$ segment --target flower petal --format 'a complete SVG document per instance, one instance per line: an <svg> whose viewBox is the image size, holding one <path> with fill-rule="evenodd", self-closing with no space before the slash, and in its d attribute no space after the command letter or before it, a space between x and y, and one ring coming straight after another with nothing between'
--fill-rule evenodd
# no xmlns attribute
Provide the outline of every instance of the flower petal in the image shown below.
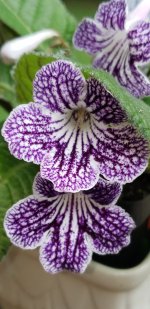
<svg viewBox="0 0 150 309"><path fill-rule="evenodd" d="M74 235L71 231L69 235L65 230L60 233L59 229L54 228L47 237L47 241L41 246L40 253L40 260L42 265L46 271L52 273L56 273L66 269L70 271L83 273L91 260L92 256L92 251L90 245L85 236L82 232L78 232L78 235L76 236L76 240L74 243Z"/></svg>
<svg viewBox="0 0 150 309"><path fill-rule="evenodd" d="M33 249L40 245L42 242L46 232L49 228L51 220L52 221L56 214L57 207L56 207L59 203L59 198L55 197L49 201L45 200L43 201L39 201L32 196L30 196L22 200L17 203L10 208L7 212L4 221L4 226L7 234L13 244L22 248L29 249Z"/></svg>
<svg viewBox="0 0 150 309"><path fill-rule="evenodd" d="M77 195L73 194L65 194L61 199L63 200L62 205L63 205L61 210L54 221L45 242L41 247L40 254L40 260L44 268L48 272L55 273L65 269L70 270L76 272L84 272L84 271L91 259L92 254L90 241L86 235L80 228L79 221L79 215L81 206L79 202L82 200L82 194Z"/></svg>
<svg viewBox="0 0 150 309"><path fill-rule="evenodd" d="M93 65L95 68L100 68L106 70L112 74L116 79L119 83L122 86L127 89L130 93L136 97L140 97L149 96L150 94L150 82L146 76L139 70L138 70L136 66L137 64L132 58L132 54L130 58L130 54L128 48L129 48L128 44L124 41L124 46L121 47L119 52L119 46L116 45L116 52L118 49L118 54L114 52L112 48L110 53L107 53L107 50L104 50L96 56L94 60ZM138 83L138 88L137 86Z"/></svg>
<svg viewBox="0 0 150 309"><path fill-rule="evenodd" d="M88 208L87 225L89 229L88 233L91 237L93 244L93 251L99 254L114 254L118 253L121 249L129 244L130 240L130 234L135 226L135 225L131 217L120 207L116 206L99 208L94 206L91 201L91 204Z"/></svg>
<svg viewBox="0 0 150 309"><path fill-rule="evenodd" d="M34 180L33 187L33 195L37 198L41 200L46 199L47 199L60 195L61 193L54 190L53 183L45 179L41 178L40 173L38 173L35 178Z"/></svg>
<svg viewBox="0 0 150 309"><path fill-rule="evenodd" d="M96 123L96 119L98 121L97 125L101 122L107 124L119 124L119 123L127 121L127 116L125 112L121 107L119 103L104 87L100 82L93 78L90 78L87 82L87 95L85 101L88 108L88 111L94 116L94 120Z"/></svg>
<svg viewBox="0 0 150 309"><path fill-rule="evenodd" d="M133 95L136 97L139 97L150 96L150 81L135 65L131 63L126 65L124 75L125 76L124 79L122 73L118 74L118 79L121 84ZM137 86L138 84L138 88Z"/></svg>
<svg viewBox="0 0 150 309"><path fill-rule="evenodd" d="M73 43L76 48L82 50L84 50L91 54L94 54L100 51L101 48L108 44L106 37L105 39L101 38L102 33L95 21L89 18L86 18L79 24L77 29L74 35L73 39ZM108 40L109 42L109 37Z"/></svg>
<svg viewBox="0 0 150 309"><path fill-rule="evenodd" d="M115 203L118 199L120 195L122 190L122 186L118 183L116 182L112 183L100 178L97 184L91 189L83 192L84 194L88 196L88 198L93 200L103 206L112 205L116 204Z"/></svg>
<svg viewBox="0 0 150 309"><path fill-rule="evenodd" d="M34 85L34 98L35 102L41 103L52 111L57 111L61 112L68 108L76 107L77 103L85 97L86 91L86 83L84 78L80 70L74 66L71 62L63 60L59 60L44 66L37 72L33 85Z"/></svg>
<svg viewBox="0 0 150 309"><path fill-rule="evenodd" d="M82 190L87 190L94 186L97 182L99 178L99 174L98 165L95 161L93 157L89 153L80 153L74 148L71 153L65 153L65 151L60 145L60 149L54 149L49 153L46 154L42 162L41 167L41 176L45 179L49 180L54 184L54 189L60 192L78 192ZM68 144L64 145L66 149ZM82 148L81 151L82 152Z"/></svg>
<svg viewBox="0 0 150 309"><path fill-rule="evenodd" d="M125 125L121 127L121 125L116 128L109 128L104 132L104 136L99 135L99 141L97 147L95 151L95 158L100 164L100 174L104 176L107 179L111 181L115 181L119 182L123 184L124 183L131 182L137 177L146 169L148 162L149 154L150 156L149 144L133 127L129 125Z"/></svg>
<svg viewBox="0 0 150 309"><path fill-rule="evenodd" d="M133 63L143 64L148 62L149 60L150 62L150 23L148 22L140 21L128 32L128 36L130 52Z"/></svg>
<svg viewBox="0 0 150 309"><path fill-rule="evenodd" d="M100 4L97 12L95 16L95 18L101 25L103 27L110 30L110 29L119 30L123 30L124 28L126 17L126 1L124 0L111 0L111 1L104 3Z"/></svg>
<svg viewBox="0 0 150 309"><path fill-rule="evenodd" d="M37 105L33 103L28 104L19 106L12 111L10 115L7 119L4 125L2 130L2 134L4 138L9 144L9 149L12 154L19 159L23 159L28 162L33 162L39 165L44 155L50 147L50 138L51 134L50 123L50 117L42 113L42 109Z"/></svg>

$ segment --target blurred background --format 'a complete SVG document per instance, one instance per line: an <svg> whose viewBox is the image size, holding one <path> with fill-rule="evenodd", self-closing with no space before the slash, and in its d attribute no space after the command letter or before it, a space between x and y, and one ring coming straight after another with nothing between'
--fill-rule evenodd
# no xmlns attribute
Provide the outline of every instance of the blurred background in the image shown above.
<svg viewBox="0 0 150 309"><path fill-rule="evenodd" d="M77 0L79 1L73 0L65 0L63 1L71 12L74 13L74 14L78 20L81 20L83 17L88 16L94 16L98 6L101 1L97 0L81 0L83 1Z"/></svg>

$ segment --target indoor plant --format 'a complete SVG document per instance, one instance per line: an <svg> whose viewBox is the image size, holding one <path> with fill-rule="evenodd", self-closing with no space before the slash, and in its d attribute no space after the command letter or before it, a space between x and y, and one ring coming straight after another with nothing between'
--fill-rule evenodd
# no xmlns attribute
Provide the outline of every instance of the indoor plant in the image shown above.
<svg viewBox="0 0 150 309"><path fill-rule="evenodd" d="M119 88L112 78L111 78L106 74L102 72L101 73L97 71L90 68L82 68L82 71L86 79L91 76L93 76L99 81L103 82L105 86L110 92L113 96L113 104L116 104L115 99L117 98L122 107L126 109L130 117L130 121L133 123L142 130L142 135L144 132L146 139L140 135L140 141L137 136L135 132L131 126L128 134L132 133L134 137L134 141L142 143L142 148L138 148L138 150L142 155L142 161L144 157L147 162L147 141L149 129L148 122L149 108L141 101L133 98L120 88L120 92ZM32 92L31 88L32 80L37 70L44 64L50 63L52 61L56 61L57 65L69 65L71 69L73 67L70 63L70 58L68 63L68 60L57 60L61 58L65 58L64 54L59 55L55 56L57 57L36 55L31 55L23 56L23 57L18 64L15 71L15 76L18 92L19 97L22 102L29 101L32 96ZM10 136L8 135L10 128L8 128L9 124L14 117L10 116L13 117L8 119L10 119L5 126L5 129L3 129L3 134L5 138L10 144L10 148L12 153L16 156L16 149L13 147L12 149L12 139L15 135L14 126L15 122L11 127ZM35 89L34 95L36 100L40 98L40 90L36 87L40 85L39 82L39 77L42 72L41 70L38 76L37 74L37 78L34 83ZM60 190L60 184L56 184L52 173L50 177L47 173L47 169L45 173L45 167L43 173L41 177L48 178L55 183L55 188ZM93 185L87 186L87 183L82 183L82 190L89 189L94 186L98 179L96 178L94 173L91 180ZM146 164L141 161L141 167L139 161L138 167L136 173L135 171L136 176L145 168ZM77 110L75 114L73 110L73 116L75 120L77 119L81 128L80 116ZM10 237L15 244L16 239L14 239L9 231L9 226L5 225L6 228ZM104 170L106 165L106 161L103 170L101 170L102 176L108 177L108 174ZM148 94L147 90L148 86L144 80L144 92L141 93ZM81 113L85 118L86 122L89 118L89 114L84 112L85 113ZM64 187L63 181L61 183L61 191L63 185L63 190L68 190L68 184ZM139 97L139 91L141 91L140 87L134 91L134 95L138 94ZM2 248L6 249L6 240L4 236L3 241L4 246ZM10 219L10 216L12 216L11 211L7 216L7 223ZM28 94L27 89L23 89L23 84L26 84L26 87L28 87ZM23 111L24 107L20 107L20 109L16 109L19 111ZM2 143L2 147L6 150L6 146ZM120 115L123 113L121 108L119 111ZM79 186L79 184L76 180L75 186ZM64 87L64 94L68 95ZM24 159L26 154L22 151ZM14 165L17 164L16 161L12 161ZM125 174L123 182L126 182ZM120 176L118 178L114 178L120 181ZM52 70L52 66L49 66L49 69ZM130 92L133 90L127 87ZM15 98L12 98L12 102L15 101ZM80 108L80 112L83 107L83 104ZM48 66L46 66L44 70L47 70ZM24 78L21 81L21 75ZM32 175L34 174L34 170L32 170ZM102 197L100 197L100 201L102 202ZM126 241L121 244L127 244ZM28 119L24 118L27 123ZM16 113L10 114L14 116ZM13 142L13 144L15 139L17 140L17 135ZM78 79L79 77L79 70L78 72ZM94 79L93 81L93 86L94 88ZM134 165L134 172L136 169ZM61 39L59 43L61 45ZM52 46L53 49L56 46ZM71 57L75 57L74 54ZM102 129L106 129L104 126ZM22 158L22 154L21 156L18 158ZM92 175L92 171L89 173ZM95 95L94 91L92 94ZM110 96L107 94L108 98ZM131 144L130 136L129 138ZM27 155L30 153L28 151ZM110 250L110 246L109 248L108 252ZM28 66L29 72L27 69ZM22 132L20 131L19 135ZM134 146L137 147L137 144ZM124 156L124 160L126 159ZM134 163L136 164L136 160ZM25 197L25 193L24 195L23 197ZM106 203L100 205L107 204ZM104 98L105 101L105 95ZM30 112L31 115L31 109ZM126 129L127 132L127 126ZM9 45L8 48L9 50ZM46 47L41 47L44 48ZM32 62L32 67L31 65ZM63 78L62 81L63 83ZM122 94L123 91L123 96ZM18 103L13 103L16 104ZM140 110L139 108L140 105ZM118 116L121 117L123 116ZM9 158L9 153L8 156ZM3 207L2 210L3 212ZM11 229L12 231L12 226ZM95 229L94 232L95 234Z"/></svg>

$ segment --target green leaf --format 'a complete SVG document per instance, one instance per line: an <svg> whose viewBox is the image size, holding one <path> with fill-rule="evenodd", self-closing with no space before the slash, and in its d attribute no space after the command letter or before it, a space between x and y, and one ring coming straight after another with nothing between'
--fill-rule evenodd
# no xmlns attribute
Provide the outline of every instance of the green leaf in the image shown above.
<svg viewBox="0 0 150 309"><path fill-rule="evenodd" d="M5 120L8 116L9 114L7 110L5 110L1 105L0 108L0 122L6 121ZM0 101L0 103L1 103L1 102Z"/></svg>
<svg viewBox="0 0 150 309"><path fill-rule="evenodd" d="M34 177L39 169L38 166L15 159L10 153L7 147L7 144L3 141L1 136L0 143L0 260L6 252L10 243L5 234L3 227L3 220L6 212L8 208L9 208L16 202L32 193L32 185Z"/></svg>
<svg viewBox="0 0 150 309"><path fill-rule="evenodd" d="M21 103L27 103L33 100L32 93L32 83L36 73L42 66L55 60L57 59L51 56L42 56L35 54L25 54L27 55L23 55L16 66L14 73L14 77L16 84L16 92L18 100Z"/></svg>
<svg viewBox="0 0 150 309"><path fill-rule="evenodd" d="M16 98L15 90L14 86L14 82L12 78L10 73L11 71L11 67L7 65L6 65L0 61L0 99L2 99L11 103L12 107L15 107L17 105Z"/></svg>
<svg viewBox="0 0 150 309"><path fill-rule="evenodd" d="M150 107L144 102L134 97L130 94L116 82L116 81L110 74L106 72L101 70L97 70L90 67L82 67L78 65L81 69L86 79L92 77L94 77L100 81L105 87L120 103L127 113L129 118L129 121L138 128L145 137L150 140ZM29 54L23 56L18 63L15 72L16 88L18 96L20 103L26 103L33 100L32 95L32 83L36 73L42 66L46 64L56 60L58 58L53 56L48 57L35 54Z"/></svg>
<svg viewBox="0 0 150 309"><path fill-rule="evenodd" d="M150 96L146 97L144 97L143 100L150 108Z"/></svg>
<svg viewBox="0 0 150 309"><path fill-rule="evenodd" d="M63 3L59 0L4 0L0 0L0 19L7 25L18 33L18 34L23 35L43 29L48 28L52 28L56 30L67 40L71 40L76 24L76 21L68 11Z"/></svg>
<svg viewBox="0 0 150 309"><path fill-rule="evenodd" d="M6 42L4 41L6 41L10 40L16 36L16 34L11 30L13 29L11 29L4 24L5 23L0 22L0 46Z"/></svg>

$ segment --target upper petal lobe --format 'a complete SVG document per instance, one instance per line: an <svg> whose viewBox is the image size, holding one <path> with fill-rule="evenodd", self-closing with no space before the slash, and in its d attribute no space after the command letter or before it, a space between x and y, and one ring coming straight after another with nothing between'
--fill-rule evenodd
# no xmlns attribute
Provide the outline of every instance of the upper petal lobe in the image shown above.
<svg viewBox="0 0 150 309"><path fill-rule="evenodd" d="M63 60L59 60L47 65L42 67L36 74L35 79L33 85L34 90L33 93L35 102L41 103L47 107L52 112L57 111L62 112L69 108L69 109L75 107L80 100L84 99L86 92L86 83L84 78L80 70L74 66L74 64L68 61Z"/></svg>
<svg viewBox="0 0 150 309"><path fill-rule="evenodd" d="M112 0L105 3L100 4L97 12L95 18L102 26L103 27L107 29L121 30L125 29L124 28L126 17L126 1L124 0Z"/></svg>

